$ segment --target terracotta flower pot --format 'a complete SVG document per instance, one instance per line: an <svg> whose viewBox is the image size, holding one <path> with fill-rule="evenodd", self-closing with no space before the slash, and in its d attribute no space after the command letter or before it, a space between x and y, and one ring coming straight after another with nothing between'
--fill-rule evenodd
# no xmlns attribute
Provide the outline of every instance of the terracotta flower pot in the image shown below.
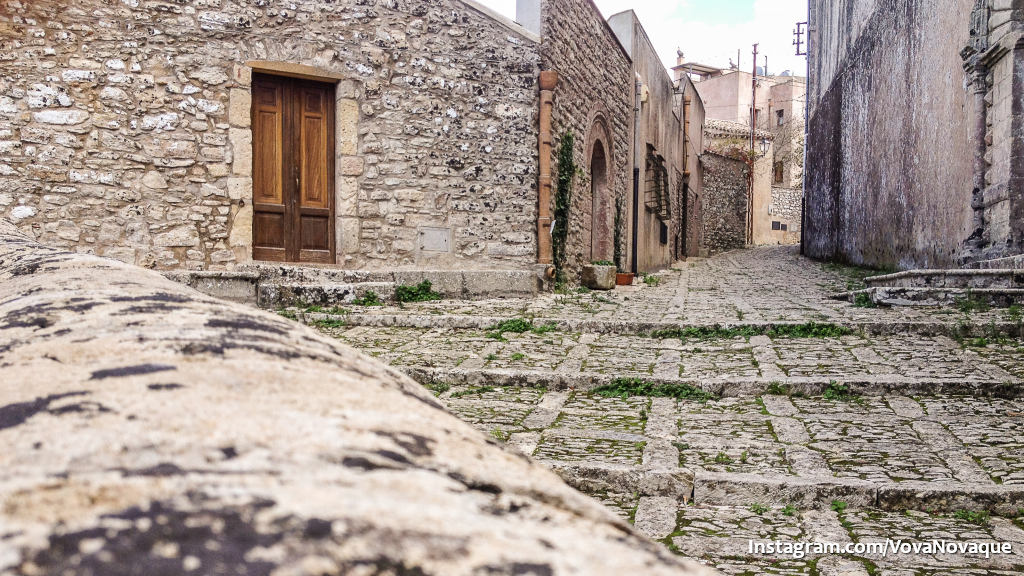
<svg viewBox="0 0 1024 576"><path fill-rule="evenodd" d="M633 283L635 275L632 273L616 273L616 285L621 286L631 286Z"/></svg>

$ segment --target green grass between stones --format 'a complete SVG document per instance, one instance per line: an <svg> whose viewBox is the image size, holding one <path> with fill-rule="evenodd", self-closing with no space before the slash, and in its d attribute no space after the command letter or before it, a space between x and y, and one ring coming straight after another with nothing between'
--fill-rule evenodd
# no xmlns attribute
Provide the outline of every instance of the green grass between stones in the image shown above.
<svg viewBox="0 0 1024 576"><path fill-rule="evenodd" d="M609 384L593 389L593 394L608 398L614 398L627 399L631 397L661 397L692 400L704 403L717 398L715 395L685 383L677 383L655 384L649 381L637 378L619 378L614 380Z"/></svg>
<svg viewBox="0 0 1024 576"><path fill-rule="evenodd" d="M702 340L723 339L730 339L738 337L743 337L748 339L753 336L763 335L772 338L835 338L854 334L854 330L831 323L823 323L809 322L800 324L724 327L717 325L666 329L653 332L652 337L662 339Z"/></svg>

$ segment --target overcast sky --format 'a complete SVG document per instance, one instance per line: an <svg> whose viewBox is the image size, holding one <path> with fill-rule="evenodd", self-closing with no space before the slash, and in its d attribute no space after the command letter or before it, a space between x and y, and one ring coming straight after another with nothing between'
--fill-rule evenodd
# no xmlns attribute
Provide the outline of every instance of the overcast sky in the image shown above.
<svg viewBox="0 0 1024 576"><path fill-rule="evenodd" d="M751 69L752 45L760 42L759 66L764 64L763 54L768 57L769 72L775 74L788 69L799 75L805 75L806 59L795 55L792 32L796 22L806 21L807 0L594 0L606 17L631 8L636 12L648 35L667 66L675 65L677 47L683 51L687 60L725 68L731 59L736 60L737 49L741 50L741 65L744 70ZM515 20L515 0L477 0Z"/></svg>

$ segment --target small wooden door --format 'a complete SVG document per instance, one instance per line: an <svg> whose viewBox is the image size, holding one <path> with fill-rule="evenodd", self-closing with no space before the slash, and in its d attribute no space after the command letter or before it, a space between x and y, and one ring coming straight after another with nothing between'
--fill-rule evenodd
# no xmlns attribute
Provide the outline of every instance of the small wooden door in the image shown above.
<svg viewBox="0 0 1024 576"><path fill-rule="evenodd" d="M285 77L254 74L252 84L253 178L254 209L253 234L255 260L324 263L335 263L334 204L334 85Z"/></svg>

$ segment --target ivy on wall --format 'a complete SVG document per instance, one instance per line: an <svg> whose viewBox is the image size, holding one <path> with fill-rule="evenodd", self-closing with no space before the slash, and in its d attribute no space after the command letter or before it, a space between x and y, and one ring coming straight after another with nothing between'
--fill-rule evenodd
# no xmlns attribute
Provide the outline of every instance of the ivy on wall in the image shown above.
<svg viewBox="0 0 1024 576"><path fill-rule="evenodd" d="M552 240L553 258L558 281L565 281L563 272L566 261L566 245L568 234L573 179L577 171L573 153L575 138L571 130L562 135L558 150L557 181L555 194L554 223L552 234Z"/></svg>

